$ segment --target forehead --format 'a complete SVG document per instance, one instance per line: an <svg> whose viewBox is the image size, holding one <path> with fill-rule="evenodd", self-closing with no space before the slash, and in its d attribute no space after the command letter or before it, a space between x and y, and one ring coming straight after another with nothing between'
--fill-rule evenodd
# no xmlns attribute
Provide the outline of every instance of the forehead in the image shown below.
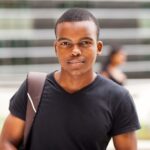
<svg viewBox="0 0 150 150"><path fill-rule="evenodd" d="M90 21L86 21L70 22L63 22L58 24L56 30L56 36L57 38L62 37L75 38L79 37L78 38L83 36L84 38L84 36L87 37L91 37L95 38L97 35L97 28L94 22L89 20Z"/></svg>

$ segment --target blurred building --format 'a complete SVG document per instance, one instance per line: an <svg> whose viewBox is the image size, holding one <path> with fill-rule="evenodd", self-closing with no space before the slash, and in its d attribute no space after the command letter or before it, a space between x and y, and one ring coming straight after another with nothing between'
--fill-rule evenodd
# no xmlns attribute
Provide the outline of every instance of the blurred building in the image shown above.
<svg viewBox="0 0 150 150"><path fill-rule="evenodd" d="M104 45L102 57L99 57L95 66L95 71L99 71L101 59L105 59L109 45L114 42L122 45L126 52L128 56L128 60L125 66L122 68L125 72L129 78L150 78L150 1L146 0L86 0L78 0L74 1L68 0L0 0L0 74L1 78L9 74L12 76L20 75L24 75L30 71L42 71L49 72L55 70L59 68L55 53L53 46L54 36L54 25L56 20L62 13L66 9L72 7L82 7L87 8L98 18L100 22L101 30L100 38L104 43Z"/></svg>
<svg viewBox="0 0 150 150"><path fill-rule="evenodd" d="M136 100L136 103L140 118L144 124L147 120L146 130L141 133L147 133L146 138L150 139L150 130L149 126L150 120L148 119L150 114L149 106L150 60L150 0L73 0L4 0L0 0L0 92L1 102L0 114L3 115L8 107L9 99L25 78L27 72L32 71L40 71L49 72L58 69L59 67L57 59L55 55L55 51L53 47L53 43L55 38L54 31L55 20L68 8L75 7L81 7L89 9L99 20L101 29L100 39L104 42L104 46L102 56L97 58L97 61L95 65L95 71L99 72L102 60L107 56L110 44L117 43L123 46L123 48L126 52L128 58L126 65L121 69L126 73L129 80L128 88ZM146 149L141 143L140 145L141 149L146 150L150 149L149 141ZM2 123L0 115L0 128ZM140 80L131 80L133 79L142 79Z"/></svg>

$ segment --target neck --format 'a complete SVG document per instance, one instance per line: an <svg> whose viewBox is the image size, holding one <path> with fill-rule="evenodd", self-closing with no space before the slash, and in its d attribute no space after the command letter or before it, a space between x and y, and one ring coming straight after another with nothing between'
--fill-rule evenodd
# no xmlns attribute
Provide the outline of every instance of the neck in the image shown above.
<svg viewBox="0 0 150 150"><path fill-rule="evenodd" d="M70 93L73 93L80 90L81 89L85 87L91 83L93 82L96 77L96 73L92 72L91 73L87 73L80 75L72 75L62 71L58 72L57 71L54 75L55 79L60 86L65 90Z"/></svg>

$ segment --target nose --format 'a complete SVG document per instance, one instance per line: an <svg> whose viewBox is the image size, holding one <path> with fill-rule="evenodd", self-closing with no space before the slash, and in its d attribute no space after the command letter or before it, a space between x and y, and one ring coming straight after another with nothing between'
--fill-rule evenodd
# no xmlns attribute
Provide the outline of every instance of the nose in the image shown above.
<svg viewBox="0 0 150 150"><path fill-rule="evenodd" d="M81 55L81 51L77 45L74 45L73 49L72 50L72 56L80 56Z"/></svg>

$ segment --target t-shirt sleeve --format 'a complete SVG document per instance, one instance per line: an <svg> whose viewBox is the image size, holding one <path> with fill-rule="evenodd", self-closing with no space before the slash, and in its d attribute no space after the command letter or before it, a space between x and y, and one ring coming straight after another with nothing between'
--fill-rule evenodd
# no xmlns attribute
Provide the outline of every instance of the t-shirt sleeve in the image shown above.
<svg viewBox="0 0 150 150"><path fill-rule="evenodd" d="M10 100L9 108L10 112L10 113L19 118L23 120L25 120L26 113L27 99L27 81L25 80L17 91L12 97Z"/></svg>
<svg viewBox="0 0 150 150"><path fill-rule="evenodd" d="M120 99L119 103L116 107L114 114L112 127L111 134L113 136L129 132L134 131L138 129L140 129L140 125L137 114L134 102L131 96L127 90L126 92Z"/></svg>

